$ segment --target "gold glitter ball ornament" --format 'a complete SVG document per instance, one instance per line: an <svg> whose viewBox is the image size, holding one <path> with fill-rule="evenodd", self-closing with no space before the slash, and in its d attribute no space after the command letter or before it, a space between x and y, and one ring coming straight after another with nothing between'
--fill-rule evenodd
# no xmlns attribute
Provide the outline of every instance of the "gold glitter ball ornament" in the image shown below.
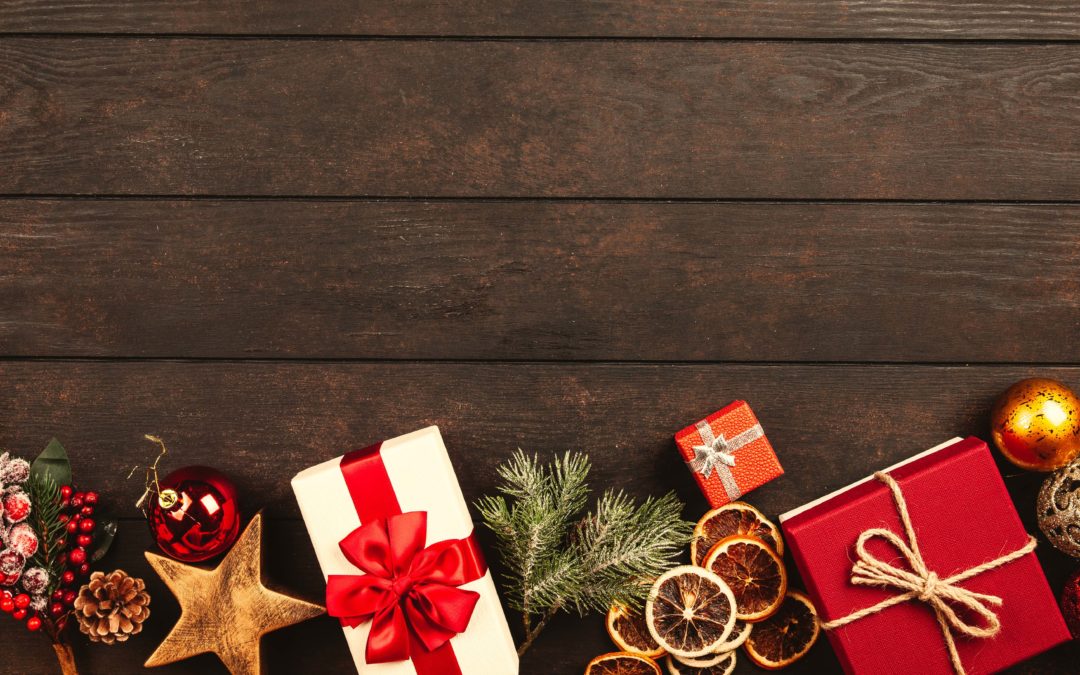
<svg viewBox="0 0 1080 675"><path fill-rule="evenodd" d="M1053 546L1070 556L1080 558L1080 459L1053 474L1045 480L1040 490L1036 504L1038 524L1040 529Z"/></svg>
<svg viewBox="0 0 1080 675"><path fill-rule="evenodd" d="M1039 471L1051 471L1065 466L1080 454L1080 400L1066 385L1051 379L1033 378L1019 381L1004 392L995 404L991 419L991 433L995 445L1010 462L1024 469Z"/></svg>

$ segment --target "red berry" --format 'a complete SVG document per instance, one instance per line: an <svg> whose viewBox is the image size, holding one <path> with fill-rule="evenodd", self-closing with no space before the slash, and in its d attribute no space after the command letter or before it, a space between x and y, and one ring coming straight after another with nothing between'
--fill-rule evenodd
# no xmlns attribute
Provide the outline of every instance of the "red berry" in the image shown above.
<svg viewBox="0 0 1080 675"><path fill-rule="evenodd" d="M70 499L70 506L75 509L81 509L84 504L84 499L81 493L77 493Z"/></svg>
<svg viewBox="0 0 1080 675"><path fill-rule="evenodd" d="M10 523L16 523L25 520L31 510L31 502L28 495L20 490L15 490L7 493L3 498L3 511L6 518Z"/></svg>
<svg viewBox="0 0 1080 675"><path fill-rule="evenodd" d="M68 533L73 534L78 533L79 523L77 520L71 520L67 523L66 528Z"/></svg>
<svg viewBox="0 0 1080 675"><path fill-rule="evenodd" d="M71 550L68 555L70 563L75 566L81 565L86 562L86 550L82 548L76 548Z"/></svg>
<svg viewBox="0 0 1080 675"><path fill-rule="evenodd" d="M64 594L63 602L68 606L72 606L77 597L77 593L73 590L66 590Z"/></svg>
<svg viewBox="0 0 1080 675"><path fill-rule="evenodd" d="M66 548L67 544L67 539L66 537L62 537L57 540L57 544L60 549Z"/></svg>
<svg viewBox="0 0 1080 675"><path fill-rule="evenodd" d="M79 513L83 516L91 516L94 511L94 507L87 505L88 506L83 506Z"/></svg>
<svg viewBox="0 0 1080 675"><path fill-rule="evenodd" d="M0 610L6 613L10 613L14 611L15 607L14 601L10 598L4 598L0 600Z"/></svg>
<svg viewBox="0 0 1080 675"><path fill-rule="evenodd" d="M61 513L58 517L59 522L63 524L65 524L69 521L71 516L70 515L65 513Z"/></svg>
<svg viewBox="0 0 1080 675"><path fill-rule="evenodd" d="M64 605L60 602L52 602L49 608L49 612L52 617L57 617L64 613L65 609Z"/></svg>
<svg viewBox="0 0 1080 675"><path fill-rule="evenodd" d="M69 485L61 486L60 491L61 497L64 499L68 499L72 496L73 492L73 488Z"/></svg>
<svg viewBox="0 0 1080 675"><path fill-rule="evenodd" d="M12 591L5 589L0 593L0 598L5 598L9 599L13 597Z"/></svg>
<svg viewBox="0 0 1080 675"><path fill-rule="evenodd" d="M79 566L78 571L79 576L87 577L90 573L90 567L89 563L84 563Z"/></svg>
<svg viewBox="0 0 1080 675"><path fill-rule="evenodd" d="M32 527L27 523L20 523L15 525L8 531L6 539L9 549L17 552L25 558L30 558L37 552L39 544L38 538Z"/></svg>
<svg viewBox="0 0 1080 675"><path fill-rule="evenodd" d="M16 595L13 600L16 607L20 609L26 608L30 605L31 599L29 595L24 593L19 593L21 594Z"/></svg>
<svg viewBox="0 0 1080 675"><path fill-rule="evenodd" d="M80 534L76 540L77 545L81 547L89 547L92 542L92 536L87 534Z"/></svg>
<svg viewBox="0 0 1080 675"><path fill-rule="evenodd" d="M61 576L61 580L64 585L70 585L74 583L75 579L75 573L71 570L65 570Z"/></svg>
<svg viewBox="0 0 1080 675"><path fill-rule="evenodd" d="M27 609L15 609L12 615L15 620L21 621L25 619L28 613Z"/></svg>
<svg viewBox="0 0 1080 675"><path fill-rule="evenodd" d="M79 521L78 526L79 530L84 533L88 533L93 531L96 525L95 521L90 518L84 518L83 520Z"/></svg>
<svg viewBox="0 0 1080 675"><path fill-rule="evenodd" d="M96 505L99 499L99 495L95 492L90 491L85 494L84 499L85 503L91 505Z"/></svg>
<svg viewBox="0 0 1080 675"><path fill-rule="evenodd" d="M52 593L51 597L53 601L58 601L62 600L65 592L61 589L57 589Z"/></svg>
<svg viewBox="0 0 1080 675"><path fill-rule="evenodd" d="M41 626L41 619L36 616L31 616L27 621L27 629L31 631L37 631Z"/></svg>

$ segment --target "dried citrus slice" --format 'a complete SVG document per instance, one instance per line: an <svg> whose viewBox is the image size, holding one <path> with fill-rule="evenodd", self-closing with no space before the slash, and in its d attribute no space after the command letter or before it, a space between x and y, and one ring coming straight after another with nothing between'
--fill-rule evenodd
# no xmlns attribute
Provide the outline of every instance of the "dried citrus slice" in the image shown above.
<svg viewBox="0 0 1080 675"><path fill-rule="evenodd" d="M708 512L697 522L691 542L691 559L696 565L701 565L708 551L721 540L730 536L741 535L753 536L771 546L778 555L783 555L783 542L778 528L753 506L744 502L735 501Z"/></svg>
<svg viewBox="0 0 1080 675"><path fill-rule="evenodd" d="M629 609L619 604L611 606L607 615L607 632L616 646L625 651L653 658L662 656L665 651L648 632L642 611Z"/></svg>
<svg viewBox="0 0 1080 675"><path fill-rule="evenodd" d="M736 621L735 627L725 642L718 646L715 650L719 653L724 653L734 650L743 644L750 634L753 627L753 624L742 621Z"/></svg>
<svg viewBox="0 0 1080 675"><path fill-rule="evenodd" d="M775 612L783 600L787 587L787 576L783 562L771 548L755 538L746 536L733 536L723 540L713 547L706 556L703 566L721 577L731 589L736 601L736 614L738 619L749 622L761 621Z"/></svg>
<svg viewBox="0 0 1080 675"><path fill-rule="evenodd" d="M714 573L699 567L685 565L671 569L656 580L651 588L645 609L646 624L649 632L659 645L671 654L689 658L709 655L728 638L735 625L735 599L726 583Z"/></svg>
<svg viewBox="0 0 1080 675"><path fill-rule="evenodd" d="M711 666L699 667L693 666L679 661L669 655L666 661L667 670L670 675L731 675L735 668L736 662L736 654L732 651L721 655L720 660Z"/></svg>
<svg viewBox="0 0 1080 675"><path fill-rule="evenodd" d="M611 652L596 657L586 666L585 675L663 675L659 667L651 658L628 652Z"/></svg>
<svg viewBox="0 0 1080 675"><path fill-rule="evenodd" d="M728 656L731 652L716 652L716 653L694 658L690 658L675 656L671 657L680 664L686 666L693 668L706 668L714 666L718 664Z"/></svg>
<svg viewBox="0 0 1080 675"><path fill-rule="evenodd" d="M804 656L814 644L819 634L819 623L816 611L809 599L802 593L793 590L788 592L778 611L769 618L755 626L753 632L744 644L744 648L750 659L763 668L772 669L783 668Z"/></svg>

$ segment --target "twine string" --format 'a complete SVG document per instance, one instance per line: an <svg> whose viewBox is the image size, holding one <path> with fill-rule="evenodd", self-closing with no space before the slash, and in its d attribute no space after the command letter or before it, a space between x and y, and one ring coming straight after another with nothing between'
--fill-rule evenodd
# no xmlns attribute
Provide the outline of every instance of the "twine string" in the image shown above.
<svg viewBox="0 0 1080 675"><path fill-rule="evenodd" d="M1032 536L1023 547L1008 554L942 579L925 564L913 526L905 499L897 481L884 472L876 472L874 477L890 488L907 540L889 529L873 528L861 532L856 543L857 560L852 567L851 583L857 585L896 590L900 592L876 604L822 624L827 631L849 624L893 606L913 600L925 603L933 610L945 641L953 667L958 675L966 675L955 644L954 632L972 638L986 638L996 636L1001 628L1000 619L991 606L997 607L1003 603L1000 597L972 591L957 585L963 581L1023 557L1035 549L1036 541ZM897 567L878 558L868 550L867 543L874 538L884 539L899 551L910 569ZM966 610L965 615L977 620L972 621L957 612L957 607Z"/></svg>

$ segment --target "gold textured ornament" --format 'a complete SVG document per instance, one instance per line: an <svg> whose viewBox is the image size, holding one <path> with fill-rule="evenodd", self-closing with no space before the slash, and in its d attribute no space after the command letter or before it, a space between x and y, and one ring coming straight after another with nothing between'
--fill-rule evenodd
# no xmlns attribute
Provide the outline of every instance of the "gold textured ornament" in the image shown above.
<svg viewBox="0 0 1080 675"><path fill-rule="evenodd" d="M325 610L322 606L268 589L262 582L261 511L253 519L219 565L210 570L181 563L167 557L146 551L146 558L176 597L181 606L181 616L167 637L145 663L147 667L164 665L207 652L215 653L233 675L260 675L260 639L264 634L323 614Z"/></svg>
<svg viewBox="0 0 1080 675"><path fill-rule="evenodd" d="M991 422L991 432L994 443L1007 459L1021 468L1038 471L1051 471L1065 466L1080 454L1080 400L1066 385L1051 379L1033 378L1019 381L1003 393L994 406Z"/></svg>
<svg viewBox="0 0 1080 675"><path fill-rule="evenodd" d="M1080 459L1053 474L1045 480L1038 495L1036 505L1038 525L1048 540L1055 548L1072 557L1080 558Z"/></svg>

